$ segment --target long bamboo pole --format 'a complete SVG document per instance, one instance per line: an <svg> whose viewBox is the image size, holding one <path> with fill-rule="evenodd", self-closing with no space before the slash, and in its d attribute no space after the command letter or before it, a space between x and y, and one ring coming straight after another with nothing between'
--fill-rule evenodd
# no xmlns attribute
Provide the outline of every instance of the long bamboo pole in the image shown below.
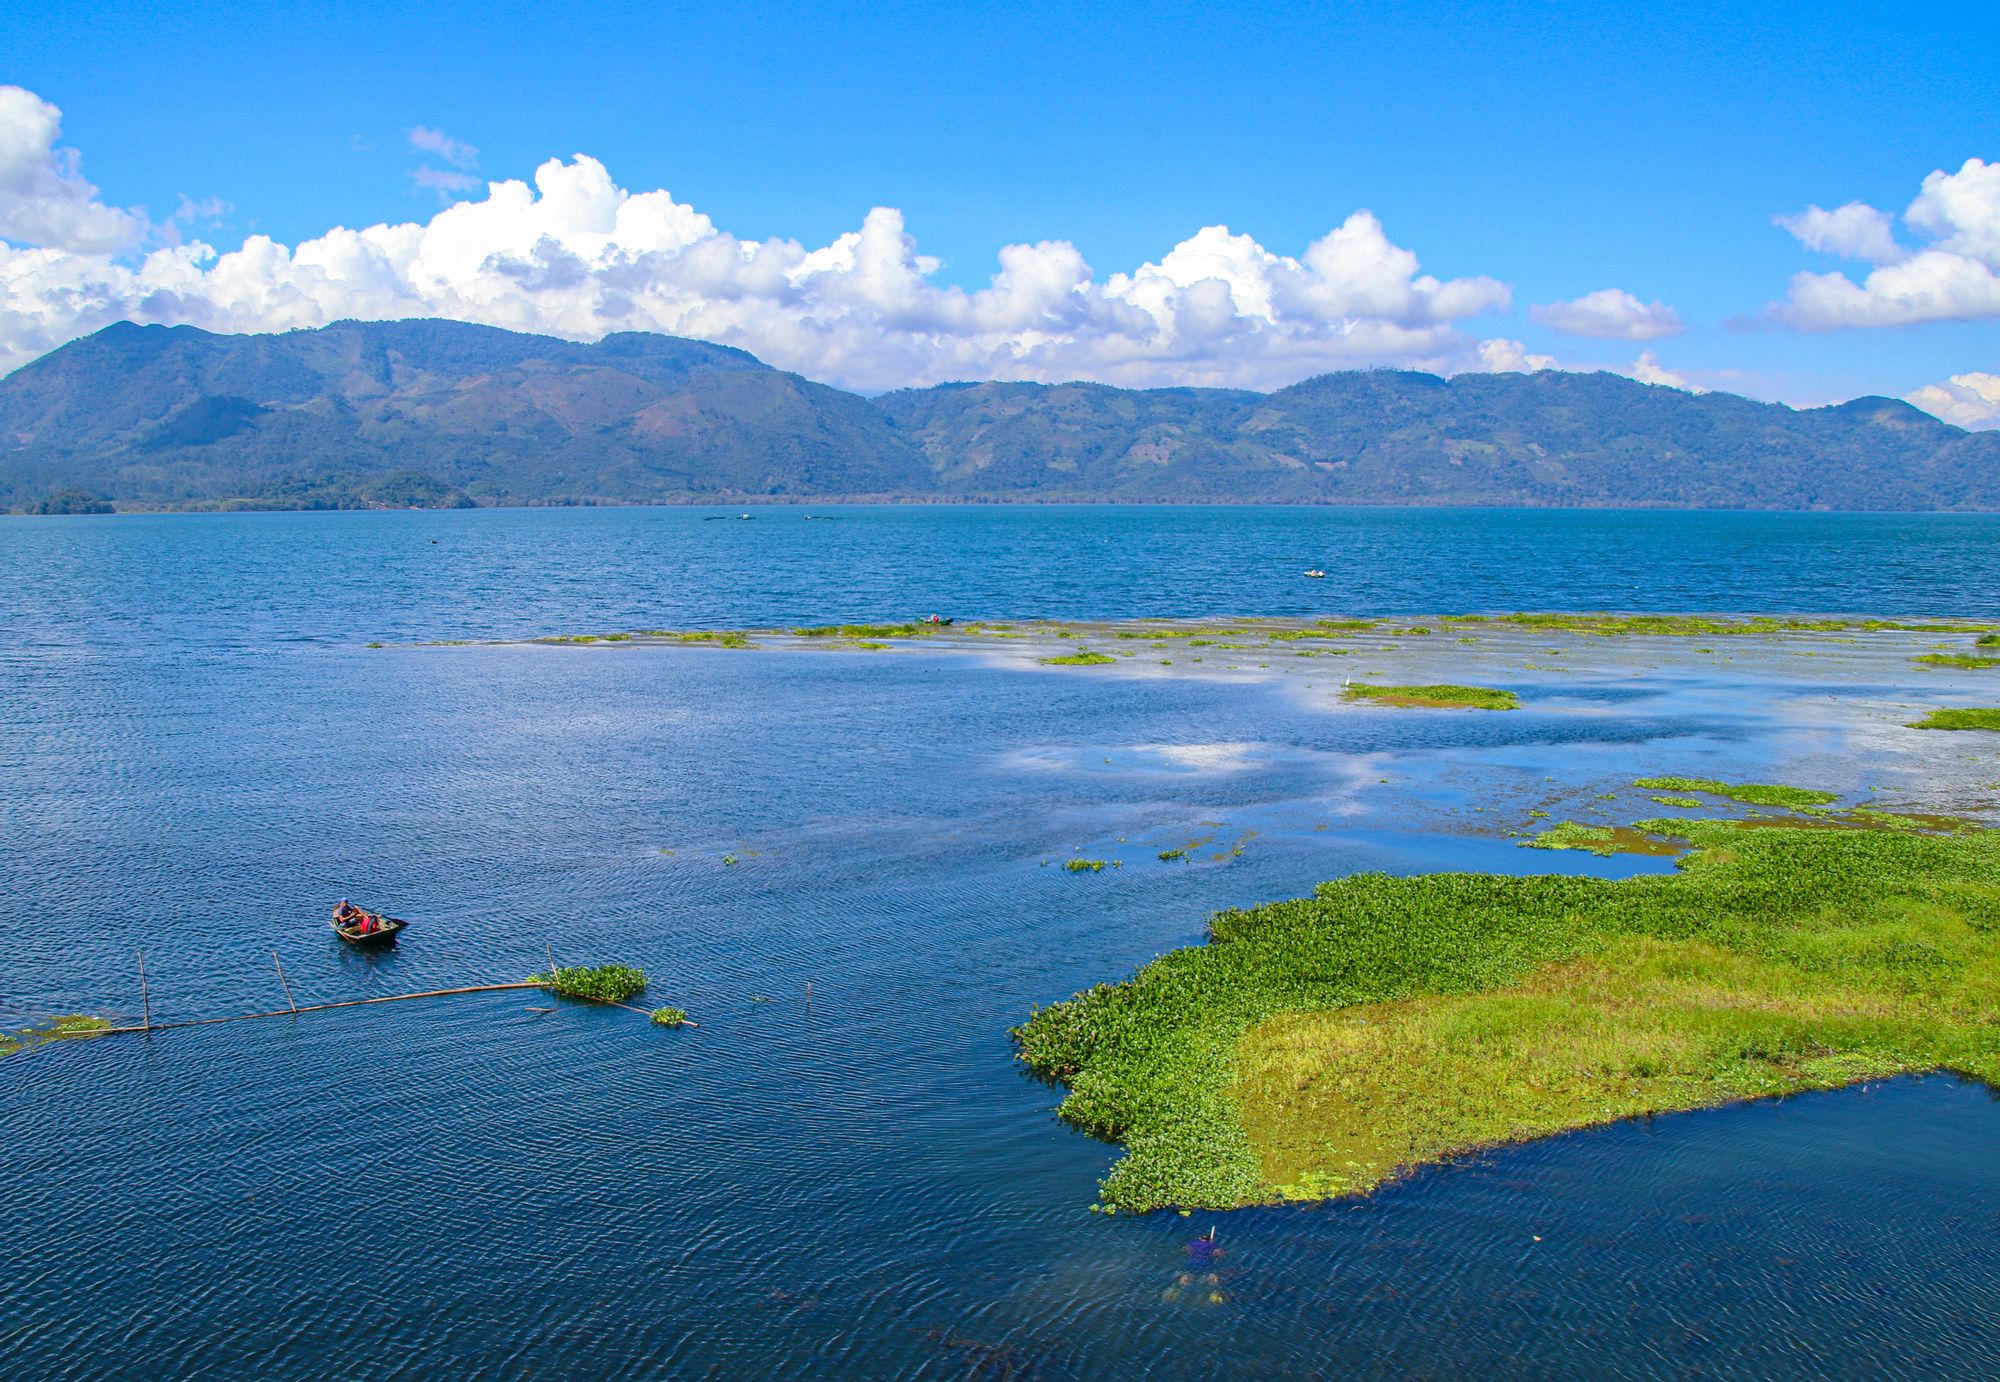
<svg viewBox="0 0 2000 1382"><path fill-rule="evenodd" d="M543 988L542 984L530 981L476 985L362 999L321 1003L286 1009L203 1019L193 1019L170 1023L105 1028L92 1033L75 1033L74 1036L122 1034L166 1030L351 1007L461 994Z"/></svg>

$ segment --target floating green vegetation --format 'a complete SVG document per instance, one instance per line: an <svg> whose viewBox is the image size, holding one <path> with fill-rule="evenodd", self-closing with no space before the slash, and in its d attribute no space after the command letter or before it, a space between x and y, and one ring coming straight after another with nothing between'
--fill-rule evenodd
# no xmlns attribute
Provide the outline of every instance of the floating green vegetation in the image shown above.
<svg viewBox="0 0 2000 1382"><path fill-rule="evenodd" d="M1872 631L1971 632L1977 627L1955 622L1903 622L1884 620L1851 621L1836 619L1783 618L1762 616L1736 617L1660 614L1623 615L1607 613L1517 613L1500 616L1501 621L1535 628L1556 629L1596 636L1639 635L1687 637L1700 636L1739 636L1791 632L1838 632L1853 629Z"/></svg>
<svg viewBox="0 0 2000 1382"><path fill-rule="evenodd" d="M1519 700L1514 692L1500 689L1446 684L1391 686L1354 684L1345 688L1344 698L1349 701L1374 701L1397 706L1434 708L1470 708L1486 710L1509 710L1518 708Z"/></svg>
<svg viewBox="0 0 2000 1382"><path fill-rule="evenodd" d="M596 635L565 634L563 635L554 635L535 640L542 643L557 644L591 644L599 642L600 638Z"/></svg>
<svg viewBox="0 0 2000 1382"><path fill-rule="evenodd" d="M1098 652L1086 650L1071 654L1040 658L1040 664L1055 666L1089 666L1110 664L1117 660L1112 657Z"/></svg>
<svg viewBox="0 0 2000 1382"><path fill-rule="evenodd" d="M2000 633L1985 633L1975 640L1975 646L1984 647L2000 647Z"/></svg>
<svg viewBox="0 0 2000 1382"><path fill-rule="evenodd" d="M883 639L924 637L952 626L909 622L893 624L844 624L793 628L790 632L797 637L806 638Z"/></svg>
<svg viewBox="0 0 2000 1382"><path fill-rule="evenodd" d="M1168 862L1187 859L1189 851L1185 848L1178 847L1160 851L1157 858L1164 862Z"/></svg>
<svg viewBox="0 0 2000 1382"><path fill-rule="evenodd" d="M1669 795L1653 795L1649 799L1659 804L1680 809L1690 809L1702 807L1703 803L1697 798Z"/></svg>
<svg viewBox="0 0 2000 1382"><path fill-rule="evenodd" d="M1632 785L1643 790L1676 793L1703 793L1747 804L1799 809L1826 805L1838 800L1839 793L1770 784L1732 784L1716 780L1666 776L1637 779Z"/></svg>
<svg viewBox="0 0 2000 1382"><path fill-rule="evenodd" d="M2000 666L2000 656L1985 656L1961 653L1931 653L1917 656L1914 661L1922 664L1970 669L1986 669Z"/></svg>
<svg viewBox="0 0 2000 1382"><path fill-rule="evenodd" d="M647 980L642 970L619 964L607 964L593 967L563 966L555 968L552 975L532 974L529 981L567 997L610 1003L625 1003L645 989Z"/></svg>
<svg viewBox="0 0 2000 1382"><path fill-rule="evenodd" d="M378 641L372 641L364 645L368 648L373 649L379 649L385 646L383 643Z"/></svg>
<svg viewBox="0 0 2000 1382"><path fill-rule="evenodd" d="M1911 728L1931 730L1977 730L2000 731L2000 708L1954 708L1950 709L1935 709L1929 712L1924 720L1912 723Z"/></svg>
<svg viewBox="0 0 2000 1382"><path fill-rule="evenodd" d="M664 635L684 644L712 644L726 648L745 648L754 646L746 634L740 631L726 630L689 630Z"/></svg>
<svg viewBox="0 0 2000 1382"><path fill-rule="evenodd" d="M41 1024L12 1033L0 1032L0 1058L53 1041L93 1036L111 1030L114 1025L108 1018L84 1014L67 1014L54 1017Z"/></svg>
<svg viewBox="0 0 2000 1382"><path fill-rule="evenodd" d="M1566 820L1530 839L1521 841L1522 847L1555 850L1581 850L1604 856L1619 854L1668 856L1680 853L1684 846L1631 827L1579 823L1571 820Z"/></svg>
<svg viewBox="0 0 2000 1382"><path fill-rule="evenodd" d="M1392 630L1392 636L1397 637L1420 636L1428 636L1432 634L1432 630L1428 626L1417 625L1404 628Z"/></svg>
<svg viewBox="0 0 2000 1382"><path fill-rule="evenodd" d="M1065 871L1076 873L1085 872L1096 873L1103 872L1107 865L1106 861L1078 858L1072 858L1064 864Z"/></svg>
<svg viewBox="0 0 2000 1382"><path fill-rule="evenodd" d="M1127 1149L1102 1186L1102 1201L1122 1209L1233 1205L1364 1192L1405 1168L1473 1150L1646 1113L1687 1109L1942 1067L2000 1084L2000 833L1945 836L1886 830L1739 827L1717 822L1674 822L1697 850L1674 874L1624 880L1451 874L1402 879L1371 873L1320 885L1314 897L1215 915L1208 944L1165 954L1125 983L1099 986L1031 1016L1014 1034L1028 1066L1069 1086L1062 1117Z"/></svg>
<svg viewBox="0 0 2000 1382"><path fill-rule="evenodd" d="M654 1024L670 1027L678 1027L689 1024L688 1014L684 1010L673 1007L661 1007L650 1012L650 1019Z"/></svg>

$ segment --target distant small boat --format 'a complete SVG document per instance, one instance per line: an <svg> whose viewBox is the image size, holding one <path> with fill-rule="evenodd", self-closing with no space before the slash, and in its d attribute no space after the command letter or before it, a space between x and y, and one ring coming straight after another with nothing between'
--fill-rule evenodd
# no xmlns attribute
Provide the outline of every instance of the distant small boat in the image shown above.
<svg viewBox="0 0 2000 1382"><path fill-rule="evenodd" d="M355 946L372 946L394 944L398 935L408 924L405 920L371 912L359 907L349 907L344 914L337 907L330 925L342 941Z"/></svg>
<svg viewBox="0 0 2000 1382"><path fill-rule="evenodd" d="M1326 574L1324 571L1315 568L1306 570L1303 574L1306 578L1319 579L1325 578Z"/></svg>
<svg viewBox="0 0 2000 1382"><path fill-rule="evenodd" d="M753 516L747 512L745 512L738 515L739 520L747 521L752 519Z"/></svg>

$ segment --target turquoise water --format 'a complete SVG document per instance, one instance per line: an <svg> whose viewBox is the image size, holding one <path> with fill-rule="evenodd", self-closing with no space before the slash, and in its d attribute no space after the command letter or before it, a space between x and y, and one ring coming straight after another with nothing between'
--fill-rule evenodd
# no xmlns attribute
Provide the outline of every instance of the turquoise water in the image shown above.
<svg viewBox="0 0 2000 1382"><path fill-rule="evenodd" d="M50 1047L0 1061L0 1372L39 1377L1259 1376L1514 1374L1990 1375L2000 1368L2000 1109L1986 1089L1940 1077L1590 1131L1421 1173L1358 1204L1130 1219L1087 1212L1115 1151L1055 1123L1056 1092L1019 1074L1005 1034L1027 1011L1199 938L1205 916L1359 869L1556 869L1613 874L1666 863L1525 851L1472 814L1577 809L1642 772L1674 771L1922 792L1968 767L1887 735L1894 704L1962 695L1979 674L1913 675L1901 658L1840 671L1841 718L1800 719L1824 689L1799 668L1722 664L1592 676L1510 671L1530 708L1504 716L1339 713L1284 679L1060 673L976 654L740 653L688 648L380 647L366 642L912 615L1268 614L1583 607L2000 614L2000 523L1982 518L1260 510L888 508L717 520L680 509L10 520L0 530L0 885L21 918L0 961L0 1023L70 1009L138 1014L134 950L143 946L159 1021L277 1005L276 949L301 1003L521 976L543 960L637 962L698 1031L511 992ZM321 918L346 893L414 919L403 946L373 959L338 946ZM1099 876L1051 867L1075 852L1124 862ZM1207 837L1194 865L1160 865L1157 850ZM1214 1225L1223 1255L1197 1263L1188 1242Z"/></svg>

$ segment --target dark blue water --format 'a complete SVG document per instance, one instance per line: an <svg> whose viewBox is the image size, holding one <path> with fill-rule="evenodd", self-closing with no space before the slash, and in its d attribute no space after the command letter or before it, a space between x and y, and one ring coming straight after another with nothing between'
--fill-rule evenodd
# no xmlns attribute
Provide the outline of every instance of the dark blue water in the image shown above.
<svg viewBox="0 0 2000 1382"><path fill-rule="evenodd" d="M1332 715L1281 686L1051 672L969 656L516 647L366 649L365 641L949 612L1084 615L1579 606L1992 613L2000 524L1988 519L1281 511L886 509L704 523L699 513L651 510L12 521L0 524L0 884L18 919L0 956L0 1024L71 1009L137 1015L133 949L144 946L157 1021L279 1005L275 949L301 1003L521 976L543 960L634 962L702 1027L669 1034L634 1016L509 992L48 1047L0 1062L0 1374L39 1377L1264 1376L1510 1374L1992 1375L2000 1366L2000 1108L1983 1088L1937 1078L1587 1132L1419 1175L1356 1205L1125 1219L1087 1213L1114 1150L1054 1122L1055 1093L1017 1073L1005 1032L1029 1010L1199 938L1208 911L1287 895L1354 869L1663 867L1521 851L1464 814L1697 762L1779 781L1792 754L1894 781L1895 760L1822 724L1800 740L1761 692L1723 716L1729 673L1646 678L1505 717ZM417 922L398 951L372 960L337 946L320 920L342 893L388 904ZM1052 867L1077 850L1124 865L1091 877ZM1158 849L1208 837L1193 866L1158 864ZM1195 1263L1187 1242L1213 1223L1222 1255ZM1298 582L1308 560L1341 579Z"/></svg>
<svg viewBox="0 0 2000 1382"><path fill-rule="evenodd" d="M1110 618L1152 616L1379 614L1592 609L1990 615L2000 611L2000 516L1093 506L902 507L758 508L748 523L709 509L497 510L449 512L10 519L0 526L0 594L17 613L0 630L6 636L232 647L271 641L513 637L603 628L719 626L887 618L940 611L970 617ZM1325 569L1327 580L1302 580L1306 567Z"/></svg>

